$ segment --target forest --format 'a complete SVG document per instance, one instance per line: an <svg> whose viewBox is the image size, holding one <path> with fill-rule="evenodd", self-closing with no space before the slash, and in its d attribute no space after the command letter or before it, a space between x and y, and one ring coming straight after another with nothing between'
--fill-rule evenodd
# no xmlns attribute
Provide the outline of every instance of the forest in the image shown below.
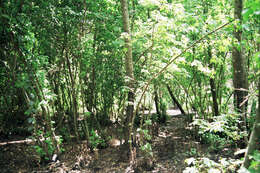
<svg viewBox="0 0 260 173"><path fill-rule="evenodd" d="M64 173L149 173L208 173L260 173L260 167L260 49L260 0L255 0L0 0L0 173L41 173L45 172Z"/></svg>

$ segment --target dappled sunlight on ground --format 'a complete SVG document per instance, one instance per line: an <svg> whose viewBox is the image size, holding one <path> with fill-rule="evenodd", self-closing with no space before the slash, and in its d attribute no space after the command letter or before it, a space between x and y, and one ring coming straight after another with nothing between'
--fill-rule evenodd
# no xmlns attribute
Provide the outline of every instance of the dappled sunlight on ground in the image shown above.
<svg viewBox="0 0 260 173"><path fill-rule="evenodd" d="M37 156L29 145L30 144L16 144L1 146L0 168L1 173L14 172L18 170L21 172L58 172L56 173L68 172L72 173L81 172L89 173L93 172L98 173L124 172L128 166L128 148L124 147L124 145L120 145L98 150L91 152L87 147L87 141L83 141L78 144L75 143L64 145L65 151L62 155L58 157L58 161L44 165L37 162ZM184 160L191 157L197 157L201 156L214 157L209 154L208 147L197 142L190 131L186 127L185 117L181 115L178 110L169 110L170 115L171 115L167 122L159 128L159 132L158 136L155 136L152 142L153 155L152 166L148 167L142 163L144 159L144 155L139 148L137 151L137 163L140 163L136 172L173 173L182 172L185 168Z"/></svg>

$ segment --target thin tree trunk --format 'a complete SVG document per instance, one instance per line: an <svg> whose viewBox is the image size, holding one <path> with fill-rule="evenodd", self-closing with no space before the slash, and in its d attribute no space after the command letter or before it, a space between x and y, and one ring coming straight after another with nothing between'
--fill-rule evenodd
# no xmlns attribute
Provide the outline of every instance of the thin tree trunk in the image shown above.
<svg viewBox="0 0 260 173"><path fill-rule="evenodd" d="M72 101L73 119L74 132L76 136L77 142L79 141L78 123L78 112L77 99L75 83L75 79L74 79L72 71L70 62L68 57L68 53L66 50L66 59L69 71L69 73L71 84Z"/></svg>
<svg viewBox="0 0 260 173"><path fill-rule="evenodd" d="M157 87L154 87L154 93L155 97L154 98L156 110L156 113L160 116L161 115L159 103L159 99L157 89Z"/></svg>
<svg viewBox="0 0 260 173"><path fill-rule="evenodd" d="M212 96L213 106L214 112L214 116L218 116L219 114L219 110L217 100L217 94L215 80L214 78L210 77L210 85ZM211 70L213 67L212 63L210 63L210 61L212 57L211 47L209 45L208 50L209 66Z"/></svg>
<svg viewBox="0 0 260 173"><path fill-rule="evenodd" d="M184 110L181 105L173 94L173 92L171 90L170 86L168 85L167 84L167 88L170 95L172 99L174 105L175 103L180 110L182 114L186 115L185 111Z"/></svg>
<svg viewBox="0 0 260 173"><path fill-rule="evenodd" d="M247 102L246 102L242 105L241 105L245 99L246 95L247 97L248 83L246 69L246 63L244 55L243 57L242 46L242 29L240 29L242 25L242 19L243 1L241 0L234 0L234 16L235 20L238 20L240 26L235 26L233 36L234 34L235 41L232 52L233 75L233 84L235 89L234 94L234 99L235 107L239 112L244 113L246 112Z"/></svg>
<svg viewBox="0 0 260 173"><path fill-rule="evenodd" d="M214 116L218 116L219 114L218 103L217 102L216 89L215 80L212 78L210 78L210 84L212 96L213 102Z"/></svg>
<svg viewBox="0 0 260 173"><path fill-rule="evenodd" d="M129 15L128 8L128 4L127 0L121 0L121 7L123 18L123 24L124 32L126 33L125 38L125 46L127 50L125 60L125 65L127 81L127 85L129 89L128 96L128 103L126 113L127 125L128 133L128 137L127 141L129 141L130 157L130 162L133 166L135 165L136 155L135 148L133 148L132 143L133 126L134 118L134 91L134 80L133 67L132 50L131 33L130 28Z"/></svg>
<svg viewBox="0 0 260 173"><path fill-rule="evenodd" d="M224 74L225 76L224 71L224 65L226 62L227 53L225 53L223 63L220 67L220 69L219 76L220 76L217 81L217 85L216 89L217 93L218 103L220 105L222 105L222 98L223 92L222 88L224 83L223 84L224 78ZM219 112L221 112L222 106L219 107Z"/></svg>
<svg viewBox="0 0 260 173"><path fill-rule="evenodd" d="M246 121L246 116L248 100L244 102L248 94L248 82L246 68L246 63L245 56L243 56L242 37L242 16L243 4L243 0L234 0L234 16L235 20L239 21L238 26L234 25L234 34L233 32L234 38L234 44L232 52L233 75L234 95L234 105L236 109L241 115L242 124L239 124L239 128L246 131L247 122ZM244 139L245 143L248 143L248 139L246 136Z"/></svg>
<svg viewBox="0 0 260 173"><path fill-rule="evenodd" d="M247 150L245 154L245 158L242 166L246 168L248 168L250 164L250 160L249 156L253 154L254 150L256 150L259 145L259 143L257 146L257 142L259 142L260 134L260 76L258 79L258 109L256 115L256 117L253 129L251 134L250 137L248 144ZM258 52L260 49L260 43L259 42L257 46ZM260 30L259 31L260 33Z"/></svg>
<svg viewBox="0 0 260 173"><path fill-rule="evenodd" d="M250 138L248 144L247 150L245 154L245 158L243 163L243 167L248 168L250 166L250 162L251 160L249 156L253 154L253 152L257 149L258 145L257 144L258 140L260 137L260 92L259 94L260 88L260 80L259 78L258 91L259 95L258 96L258 110L256 115L256 119L254 125L252 133L251 132Z"/></svg>

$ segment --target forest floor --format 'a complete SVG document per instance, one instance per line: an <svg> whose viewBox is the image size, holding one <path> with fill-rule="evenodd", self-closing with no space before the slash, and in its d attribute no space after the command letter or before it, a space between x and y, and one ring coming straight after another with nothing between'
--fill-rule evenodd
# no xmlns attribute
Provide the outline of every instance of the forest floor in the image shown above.
<svg viewBox="0 0 260 173"><path fill-rule="evenodd" d="M117 147L110 147L98 150L96 153L89 151L86 146L86 142L76 143L64 146L65 151L58 159L58 161L46 164L39 164L37 156L31 145L26 143L14 144L0 145L0 172L3 173L25 173L29 172L42 173L52 172L61 173L65 172L72 173L124 173L128 166L127 153L127 149L119 146ZM139 172L143 173L147 172L156 173L177 173L181 172L186 168L185 159L192 157L207 157L216 161L220 157L233 158L234 149L226 148L223 151L213 152L210 146L197 142L192 134L187 128L187 124L183 115L178 115L178 112L174 111L169 111L170 117L166 124L160 126L158 136L154 137L152 142L153 156L153 166L148 168L143 164L134 172ZM137 163L144 158L143 154L137 150Z"/></svg>

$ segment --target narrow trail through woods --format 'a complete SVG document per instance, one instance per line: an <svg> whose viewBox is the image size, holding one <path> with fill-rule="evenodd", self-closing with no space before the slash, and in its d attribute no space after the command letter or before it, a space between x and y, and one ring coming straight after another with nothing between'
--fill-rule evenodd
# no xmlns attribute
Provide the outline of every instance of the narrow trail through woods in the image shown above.
<svg viewBox="0 0 260 173"><path fill-rule="evenodd" d="M189 132L186 128L187 124L185 121L185 116L180 114L180 110L168 110L169 119L165 125L161 125L159 129L159 135L153 138L152 145L154 157L154 165L153 169L146 169L146 165L141 165L137 172L146 172L175 173L182 172L185 167L184 161L186 158L193 157L199 153L204 151L207 147L202 145L190 137ZM64 156L71 156L74 158L63 158L66 160L71 160L70 163L67 162L65 170L69 170L73 172L91 172L102 173L106 172L109 173L113 172L118 173L125 172L128 165L128 161L125 156L127 155L127 149L119 147L111 147L104 149L98 151L98 153L89 155L87 150L84 154L84 143L82 147L78 146L71 147L70 151L72 151L71 154L65 154ZM144 156L140 154L142 152L137 152L137 162L141 162ZM78 152L82 154L76 156L72 154Z"/></svg>
<svg viewBox="0 0 260 173"><path fill-rule="evenodd" d="M37 164L37 158L34 156L29 144L16 144L1 146L2 157L0 157L0 172L16 172L17 170L21 172L51 172L60 173L64 172L77 173L118 173L125 172L128 165L127 152L127 148L120 147L109 147L105 149L101 149L94 153L89 151L86 146L86 142L83 141L79 144L69 144L65 146L65 152L58 158L59 162L52 162L45 166ZM185 168L184 160L191 157L204 156L211 157L208 153L206 145L202 145L193 138L189 130L187 130L187 124L185 121L185 116L180 114L180 112L176 110L169 110L169 119L165 124L160 126L158 136L155 136L152 141L152 146L154 158L154 167L147 169L145 165L141 165L141 167L135 172L174 173L182 172ZM138 150L137 155L137 161L143 160L144 156Z"/></svg>

